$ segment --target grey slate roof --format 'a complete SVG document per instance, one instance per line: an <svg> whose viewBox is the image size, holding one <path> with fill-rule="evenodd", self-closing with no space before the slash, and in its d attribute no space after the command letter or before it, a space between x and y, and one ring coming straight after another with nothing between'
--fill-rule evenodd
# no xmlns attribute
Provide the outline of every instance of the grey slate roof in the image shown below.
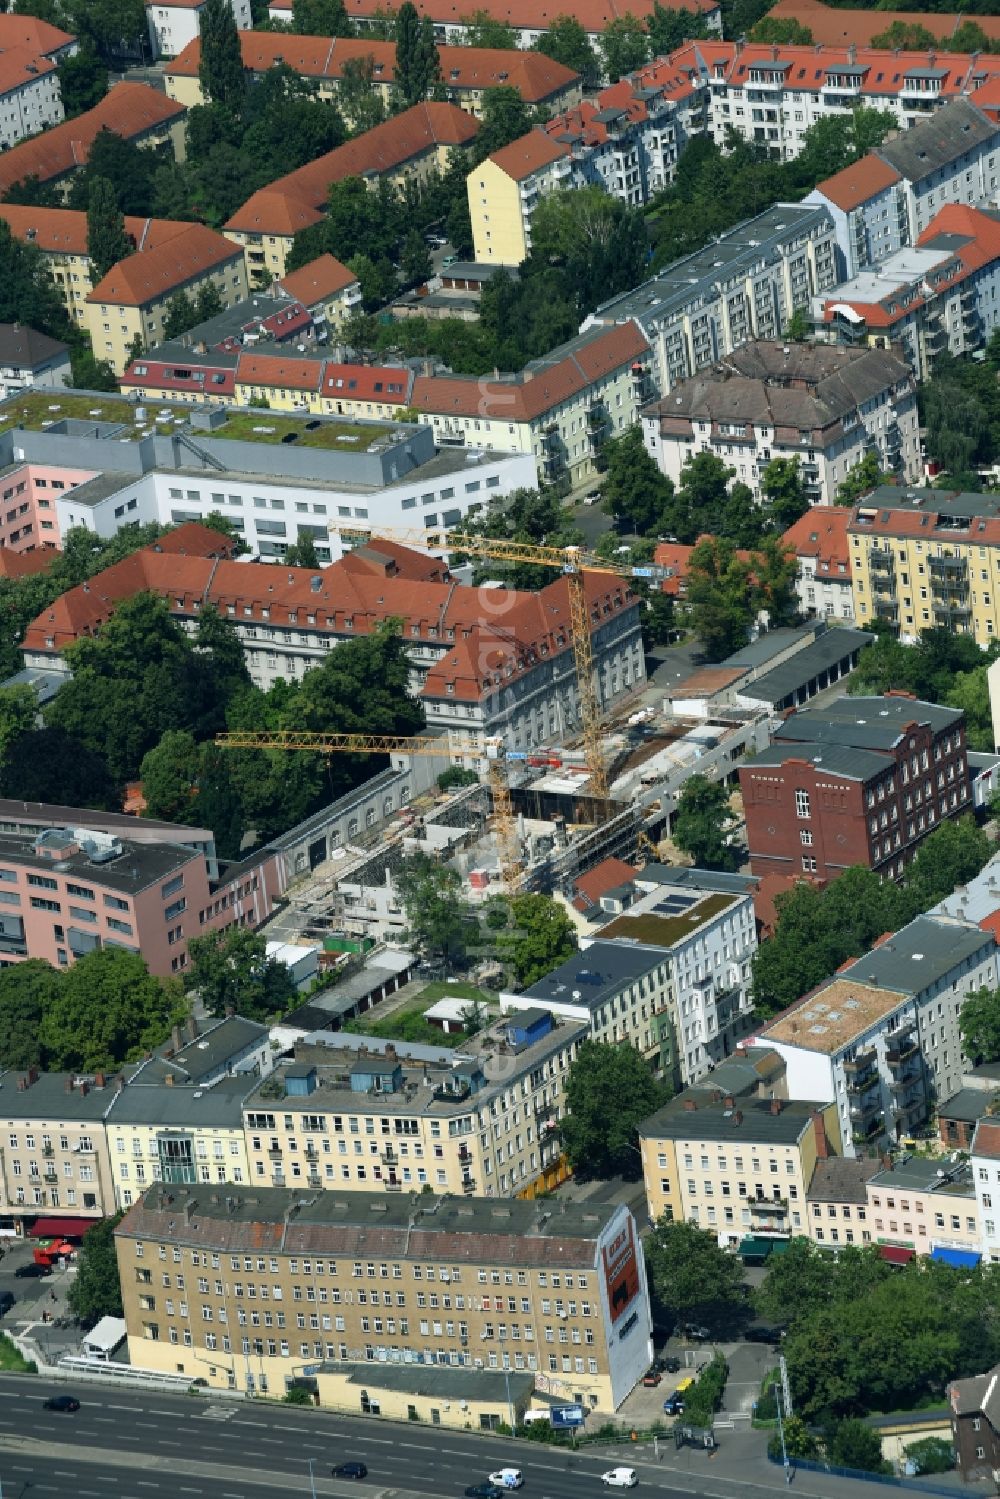
<svg viewBox="0 0 1000 1499"><path fill-rule="evenodd" d="M878 148L878 155L892 166L904 177L915 183L920 181L959 159L970 150L1000 137L1000 131L978 108L966 99L959 97ZM921 70L911 70L907 76L921 76ZM930 77L939 76L932 71Z"/></svg>
<svg viewBox="0 0 1000 1499"><path fill-rule="evenodd" d="M747 767L751 770L758 766L778 766L791 759L804 760L813 764L821 764L824 771L854 780L864 781L885 771L887 764L885 757L874 752L833 745L819 745L808 742L783 742L776 740L770 747L757 753Z"/></svg>
<svg viewBox="0 0 1000 1499"><path fill-rule="evenodd" d="M942 1119L949 1119L972 1124L987 1114L995 1096L992 1092L979 1088L965 1087L938 1105L938 1116Z"/></svg>
<svg viewBox="0 0 1000 1499"><path fill-rule="evenodd" d="M788 1145L795 1144L812 1126L812 1115L829 1105L805 1100L780 1101L780 1112L774 1113L770 1100L744 1097L735 1098L735 1108L727 1107L724 1099L717 1101L708 1100L700 1089L686 1089L639 1126L639 1137L647 1139L730 1141ZM693 1102L696 1108L686 1107Z"/></svg>
<svg viewBox="0 0 1000 1499"><path fill-rule="evenodd" d="M0 1075L0 1110L7 1119L42 1119L54 1122L100 1120L106 1115L116 1096L114 1077L109 1073L104 1087L95 1086L93 1079L88 1080L85 1091L79 1086L70 1087L77 1075L72 1073L42 1073L26 1088L19 1088L18 1081L30 1075L21 1071L9 1070Z"/></svg>
<svg viewBox="0 0 1000 1499"><path fill-rule="evenodd" d="M807 1189L807 1202L818 1202L866 1204L866 1182L882 1168L879 1158L852 1158L832 1156L825 1159L817 1160L812 1179Z"/></svg>
<svg viewBox="0 0 1000 1499"><path fill-rule="evenodd" d="M241 1128L244 1102L258 1082L256 1075L250 1073L221 1079L211 1088L196 1088L189 1085L170 1086L164 1083L137 1083L128 1085L115 1097L108 1115L108 1124L140 1124L173 1128L224 1127Z"/></svg>
<svg viewBox="0 0 1000 1499"><path fill-rule="evenodd" d="M996 947L993 935L976 927L968 927L939 921L922 914L880 946L871 950L842 971L842 976L900 994L915 994L934 985L967 960Z"/></svg>
<svg viewBox="0 0 1000 1499"><path fill-rule="evenodd" d="M231 1061L236 1061L255 1046L263 1043L269 1035L266 1027L239 1016L230 1016L210 1024L201 1034L189 1039L171 1056L166 1055L174 1048L171 1040L158 1047L153 1058L142 1067L139 1075L143 1083L161 1081L169 1074L192 1085L212 1075Z"/></svg>
<svg viewBox="0 0 1000 1499"><path fill-rule="evenodd" d="M871 633L844 627L830 630L817 637L815 641L741 689L747 697L770 703L779 703L805 685L813 678L851 655L875 638Z"/></svg>
<svg viewBox="0 0 1000 1499"><path fill-rule="evenodd" d="M960 723L963 717L963 710L944 707L904 696L849 697L844 695L822 708L803 708L781 723L775 738L784 741L792 740L862 749L888 751L897 743L905 726L910 722L928 723L935 734Z"/></svg>
<svg viewBox="0 0 1000 1499"><path fill-rule="evenodd" d="M676 867L653 863L644 866L637 877L636 883L641 884L648 882L670 886L684 886L708 892L743 894L755 892L759 881L757 876L736 872L714 871L691 867Z"/></svg>
<svg viewBox="0 0 1000 1499"><path fill-rule="evenodd" d="M0 323L0 363L26 369L33 370L68 359L68 345L31 327L17 324Z"/></svg>
<svg viewBox="0 0 1000 1499"><path fill-rule="evenodd" d="M575 953L573 957L524 991L523 997L544 1004L548 1002L584 1005L593 1012L607 999L663 963L665 955L663 948L596 940L584 951Z"/></svg>
<svg viewBox="0 0 1000 1499"><path fill-rule="evenodd" d="M743 345L713 366L672 387L668 395L644 409L644 414L728 422L741 422L811 431L831 427L862 404L912 377L907 362L888 351L760 340Z"/></svg>
<svg viewBox="0 0 1000 1499"><path fill-rule="evenodd" d="M530 1401L534 1393L535 1375L527 1371L475 1369L424 1364L379 1362L376 1366L370 1363L350 1374L348 1382L353 1385L438 1398L444 1401L482 1400L497 1400L506 1411L509 1396L515 1405ZM344 1373L344 1364L339 1360L323 1364L323 1369L340 1374Z"/></svg>

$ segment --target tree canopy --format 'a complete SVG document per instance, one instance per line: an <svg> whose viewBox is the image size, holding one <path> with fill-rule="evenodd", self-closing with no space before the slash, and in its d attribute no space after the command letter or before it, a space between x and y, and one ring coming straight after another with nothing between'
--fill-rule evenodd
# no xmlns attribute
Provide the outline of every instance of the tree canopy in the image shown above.
<svg viewBox="0 0 1000 1499"><path fill-rule="evenodd" d="M697 867L734 871L740 865L738 852L726 839L725 826L730 817L728 793L723 785L710 781L704 775L696 774L686 779L679 797L676 816L672 831L672 838L677 847L690 855Z"/></svg>
<svg viewBox="0 0 1000 1499"><path fill-rule="evenodd" d="M425 957L440 962L446 967L456 964L465 954L470 938L471 911L462 897L460 876L452 867L438 862L427 853L419 850L405 858L395 878L395 884L401 898L408 925L408 940L416 944Z"/></svg>
<svg viewBox="0 0 1000 1499"><path fill-rule="evenodd" d="M94 1224L84 1235L76 1260L76 1274L70 1284L68 1300L71 1311L88 1330L105 1316L121 1317L123 1313L121 1286L113 1233L124 1214L119 1212Z"/></svg>
<svg viewBox="0 0 1000 1499"><path fill-rule="evenodd" d="M567 1115L559 1124L564 1148L575 1175L580 1179L621 1177L635 1181L641 1174L641 1159L638 1142L638 1125L670 1100L670 1088L657 1080L643 1057L629 1044L615 1045L584 1039L571 1065L566 1084Z"/></svg>
<svg viewBox="0 0 1000 1499"><path fill-rule="evenodd" d="M577 948L575 928L564 907L546 894L522 894L514 897L509 903L511 929L501 942L502 953L512 965L516 985L521 989L527 988L568 959Z"/></svg>
<svg viewBox="0 0 1000 1499"><path fill-rule="evenodd" d="M981 987L963 1000L959 1015L959 1027L965 1052L974 1065L993 1062L1000 1059L1000 990Z"/></svg>
<svg viewBox="0 0 1000 1499"><path fill-rule="evenodd" d="M732 1327L746 1308L742 1261L719 1247L716 1235L687 1221L670 1222L661 1217L644 1242L648 1277L653 1301L661 1315L674 1324L686 1320L707 1324L711 1328Z"/></svg>
<svg viewBox="0 0 1000 1499"><path fill-rule="evenodd" d="M242 927L232 927L224 931L213 932L191 939L189 946L190 963L188 985L197 991L203 1006L210 1015L221 1016L231 1011L249 1019L267 1022L288 1009L296 999L297 991L288 966L267 955L265 935Z"/></svg>

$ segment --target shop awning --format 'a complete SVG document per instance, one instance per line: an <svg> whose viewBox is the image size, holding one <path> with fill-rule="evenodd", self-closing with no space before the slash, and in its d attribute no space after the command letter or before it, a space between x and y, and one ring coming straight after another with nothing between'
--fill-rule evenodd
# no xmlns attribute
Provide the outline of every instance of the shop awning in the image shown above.
<svg viewBox="0 0 1000 1499"><path fill-rule="evenodd" d="M905 1265L915 1258L915 1251L911 1248L883 1243L879 1248L879 1253L882 1259L891 1265Z"/></svg>
<svg viewBox="0 0 1000 1499"><path fill-rule="evenodd" d="M974 1268L979 1265L982 1257L978 1251L939 1247L934 1248L931 1258L955 1268L962 1269Z"/></svg>
<svg viewBox="0 0 1000 1499"><path fill-rule="evenodd" d="M31 1236L51 1238L61 1237L80 1238L101 1219L45 1217L36 1220L30 1231Z"/></svg>

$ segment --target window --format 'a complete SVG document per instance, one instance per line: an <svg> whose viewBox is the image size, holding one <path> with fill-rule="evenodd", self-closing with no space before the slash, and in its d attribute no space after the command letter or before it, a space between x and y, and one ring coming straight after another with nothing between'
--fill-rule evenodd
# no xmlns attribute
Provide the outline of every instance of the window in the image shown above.
<svg viewBox="0 0 1000 1499"><path fill-rule="evenodd" d="M795 805L797 817L805 819L810 818L811 814L810 803L810 796L808 791L803 789L796 789L795 794Z"/></svg>

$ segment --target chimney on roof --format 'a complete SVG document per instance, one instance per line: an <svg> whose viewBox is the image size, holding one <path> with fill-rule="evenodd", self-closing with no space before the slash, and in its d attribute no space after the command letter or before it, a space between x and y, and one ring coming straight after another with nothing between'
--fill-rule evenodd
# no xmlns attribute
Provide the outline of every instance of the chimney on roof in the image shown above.
<svg viewBox="0 0 1000 1499"><path fill-rule="evenodd" d="M181 1029L179 1024L175 1024L172 1029L171 1033L174 1051L176 1052L180 1050L182 1046L182 1038Z"/></svg>
<svg viewBox="0 0 1000 1499"><path fill-rule="evenodd" d="M188 1018L185 1024L185 1033L188 1043L193 1043L197 1038L199 1033L197 1019L193 1013Z"/></svg>
<svg viewBox="0 0 1000 1499"><path fill-rule="evenodd" d="M731 1095L727 1095L724 1100L724 1105L726 1109L731 1110L735 1107L735 1098Z"/></svg>
<svg viewBox="0 0 1000 1499"><path fill-rule="evenodd" d="M85 1097L90 1092L90 1085L86 1080L82 1080L79 1085L81 1097Z"/></svg>
<svg viewBox="0 0 1000 1499"><path fill-rule="evenodd" d="M122 1074L118 1074L115 1079L115 1091L117 1095L122 1092L125 1086L125 1079Z"/></svg>
<svg viewBox="0 0 1000 1499"><path fill-rule="evenodd" d="M226 1004L224 1011L225 1018L233 1018L235 1015L235 1007L231 1004Z"/></svg>
<svg viewBox="0 0 1000 1499"><path fill-rule="evenodd" d="M770 1115L775 1116L779 1115L782 1111L782 1101L778 1098L772 1098L770 1102Z"/></svg>
<svg viewBox="0 0 1000 1499"><path fill-rule="evenodd" d="M94 1083L95 1088L102 1089L104 1088L106 1082L104 1072L95 1072Z"/></svg>
<svg viewBox="0 0 1000 1499"><path fill-rule="evenodd" d="M73 1078L71 1075L66 1078L64 1086L64 1091L68 1094L72 1093L74 1087ZM23 1083L24 1087L27 1087L27 1083ZM19 1087L21 1087L22 1083L19 1081Z"/></svg>
<svg viewBox="0 0 1000 1499"><path fill-rule="evenodd" d="M741 1110L735 1110L733 1113L733 1123L737 1126L741 1125L743 1121L743 1114Z"/></svg>
<svg viewBox="0 0 1000 1499"><path fill-rule="evenodd" d="M831 1153L823 1115L821 1111L815 1109L812 1113L812 1119L815 1141L817 1160L828 1159Z"/></svg>
<svg viewBox="0 0 1000 1499"><path fill-rule="evenodd" d="M684 1098L683 1107L685 1111L693 1112L697 1110L697 1101L692 1097Z"/></svg>

